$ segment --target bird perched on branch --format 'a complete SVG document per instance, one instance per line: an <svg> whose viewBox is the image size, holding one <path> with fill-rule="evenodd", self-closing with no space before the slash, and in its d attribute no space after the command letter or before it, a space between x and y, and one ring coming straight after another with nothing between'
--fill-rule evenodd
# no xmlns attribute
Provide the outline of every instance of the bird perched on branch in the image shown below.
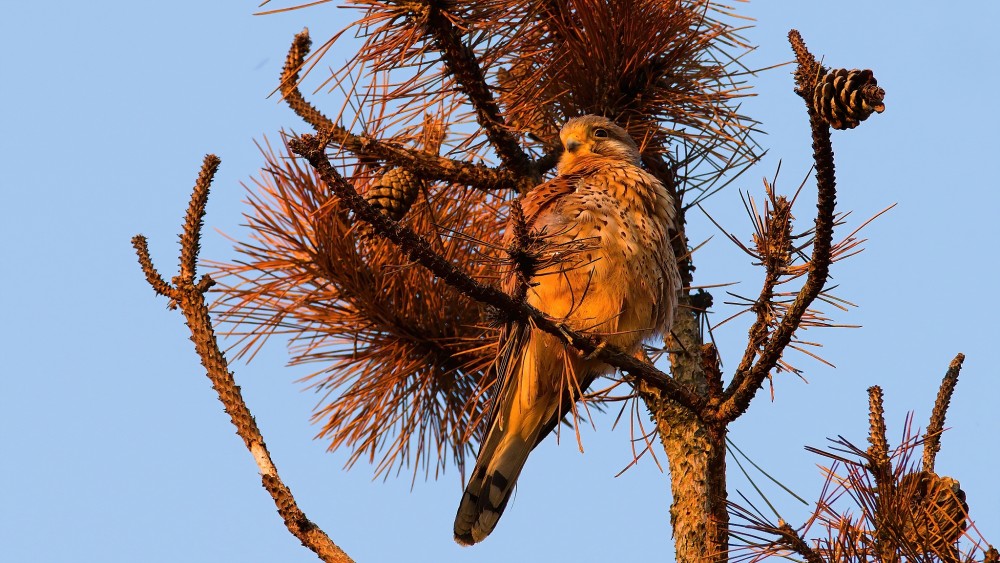
<svg viewBox="0 0 1000 563"><path fill-rule="evenodd" d="M639 353L642 342L668 329L674 317L680 278L669 238L675 219L674 202L662 183L641 168L638 147L625 130L604 117L589 115L568 120L559 134L564 150L558 165L558 176L527 193L522 204L525 225L538 244L532 272L513 267L506 274L505 289L514 294L517 287L526 288L526 302L571 328L597 335L628 353ZM568 414L576 414L576 402L597 377L613 371L609 365L565 347L557 337L529 326L516 326L505 328L495 366L498 378L488 430L456 515L454 533L457 543L472 545L490 535L503 511L530 451ZM516 227L509 223L505 239L513 245Z"/></svg>

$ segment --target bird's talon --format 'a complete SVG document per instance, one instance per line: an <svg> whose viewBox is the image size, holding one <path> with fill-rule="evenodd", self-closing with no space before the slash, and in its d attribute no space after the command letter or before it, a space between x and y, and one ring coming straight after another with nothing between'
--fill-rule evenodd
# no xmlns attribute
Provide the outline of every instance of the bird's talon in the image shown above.
<svg viewBox="0 0 1000 563"><path fill-rule="evenodd" d="M608 345L607 341L603 341L596 346L594 350L585 356L584 359L588 361L595 359Z"/></svg>
<svg viewBox="0 0 1000 563"><path fill-rule="evenodd" d="M573 342L574 338L570 328L564 323L560 323L556 326L565 339L569 342Z"/></svg>

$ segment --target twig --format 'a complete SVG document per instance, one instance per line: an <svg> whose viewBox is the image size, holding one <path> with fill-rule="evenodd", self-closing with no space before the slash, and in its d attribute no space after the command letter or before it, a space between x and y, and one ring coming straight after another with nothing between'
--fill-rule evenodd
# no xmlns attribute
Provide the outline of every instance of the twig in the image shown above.
<svg viewBox="0 0 1000 563"><path fill-rule="evenodd" d="M942 380L926 432L923 449L923 470L927 472L934 472L935 458L941 447L940 440L944 427L945 419L952 395L956 386L960 371L965 358L964 354L959 353L952 361L946 374Z"/></svg>
<svg viewBox="0 0 1000 563"><path fill-rule="evenodd" d="M180 274L173 279L173 286L166 283L156 270L149 255L147 241L141 234L132 239L141 266L150 284L157 293L168 297L179 306L187 322L197 352L212 384L244 443L253 456L260 471L263 485L272 497L288 530L325 562L346 563L354 561L328 537L325 532L310 521L298 507L291 492L280 479L255 420L243 399L216 339L204 295L213 283L207 275L198 283L194 282L196 261L198 257L200 233L211 181L221 161L213 154L205 158L186 216L181 241Z"/></svg>
<svg viewBox="0 0 1000 563"><path fill-rule="evenodd" d="M536 272L538 256L527 227L520 199L513 199L510 204L510 221L513 227L513 241L507 252L513 266L517 281L515 289L512 296L514 300L519 301L525 299L529 288L529 281Z"/></svg>
<svg viewBox="0 0 1000 563"><path fill-rule="evenodd" d="M812 563L826 563L824 559L804 541L794 529L787 523L782 523L774 530L779 536L778 542L798 554L804 557L807 562Z"/></svg>
<svg viewBox="0 0 1000 563"><path fill-rule="evenodd" d="M140 235L136 235L132 240L133 246L137 251L139 262L148 282L157 294L168 297L173 298L174 292L173 288L163 279L152 263L150 257L146 238Z"/></svg>
<svg viewBox="0 0 1000 563"><path fill-rule="evenodd" d="M337 125L307 100L302 94L298 86L300 79L299 73L310 50L312 41L307 28L295 36L288 52L281 75L281 79L279 87L283 98L293 111L317 130L327 130L332 129Z"/></svg>
<svg viewBox="0 0 1000 563"><path fill-rule="evenodd" d="M746 369L737 369L725 395L725 399L717 414L721 420L732 421L744 413L764 380L780 359L809 306L821 292L827 280L830 265L836 196L836 183L833 152L830 137L830 128L807 101L808 113L812 134L818 196L813 249L806 281L762 350L752 368ZM789 36L799 62L796 78L800 94L808 100L811 90L802 93L801 88L809 86L808 76L819 66L814 57L807 51L799 33L793 29Z"/></svg>
<svg viewBox="0 0 1000 563"><path fill-rule="evenodd" d="M791 211L792 203L782 197L770 197L774 205L767 212L766 217L763 221L757 220L757 235L760 239L758 253L761 261L765 268L765 277L759 296L750 309L758 316L748 332L748 344L743 357L736 371L745 373L750 370L759 351L766 345L770 327L774 321L774 291L782 276L787 270L792 254Z"/></svg>
<svg viewBox="0 0 1000 563"><path fill-rule="evenodd" d="M877 498L872 517L875 529L875 549L881 563L890 563L900 560L892 539L897 526L893 519L897 512L892 509L895 498L896 485L888 453L882 389L878 386L873 386L868 389L869 394L870 422L868 458L868 469L874 478Z"/></svg>
<svg viewBox="0 0 1000 563"><path fill-rule="evenodd" d="M885 420L884 415L883 392L880 386L873 386L868 389L869 397L870 420L868 457L870 458L870 468L876 480L876 484L880 487L892 480L892 473L890 464Z"/></svg>
<svg viewBox="0 0 1000 563"><path fill-rule="evenodd" d="M221 162L217 155L207 155L204 159L186 214L180 241L181 248L179 270L179 279L173 282L178 285L188 285L193 284L196 273L197 258L200 252L200 239L210 186Z"/></svg>
<svg viewBox="0 0 1000 563"><path fill-rule="evenodd" d="M444 282L454 287L473 300L492 306L511 320L530 322L539 329L556 336L579 351L620 369L663 391L666 396L703 417L706 404L705 399L659 370L623 352L599 337L574 331L524 302L515 300L498 288L477 281L435 252L425 240L408 228L385 217L360 196L351 184L343 179L326 158L323 148L326 144L325 136L303 135L289 141L289 147L309 162L323 181L360 220L370 224L379 235L397 244L410 259L419 263Z"/></svg>
<svg viewBox="0 0 1000 563"><path fill-rule="evenodd" d="M512 171L492 168L485 165L451 159L421 150L409 149L367 136L355 135L328 118L304 97L299 88L299 74L311 44L308 30L304 30L294 37L283 67L280 84L281 94L291 109L308 123L318 132L331 132L330 141L333 145L347 150L358 155L383 160L391 165L405 168L424 181L442 181L471 186L484 191L508 189L517 190L534 185L535 181L527 181L515 175Z"/></svg>

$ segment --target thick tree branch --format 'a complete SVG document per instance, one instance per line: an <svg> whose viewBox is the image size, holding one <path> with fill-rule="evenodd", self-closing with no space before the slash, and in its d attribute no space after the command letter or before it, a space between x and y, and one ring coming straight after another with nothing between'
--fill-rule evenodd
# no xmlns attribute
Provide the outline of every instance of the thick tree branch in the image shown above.
<svg viewBox="0 0 1000 563"><path fill-rule="evenodd" d="M539 329L554 335L580 352L592 356L660 389L666 397L702 416L707 404L705 399L659 370L625 353L598 337L574 331L522 301L516 301L498 288L477 281L435 252L428 243L410 229L385 217L359 195L351 184L344 180L327 159L323 149L326 145L326 136L303 135L289 141L289 147L309 162L328 186L355 215L359 219L369 224L380 235L398 245L410 259L420 264L471 299L493 307L511 320L529 322Z"/></svg>
<svg viewBox="0 0 1000 563"><path fill-rule="evenodd" d="M426 25L435 46L441 53L446 71L454 77L461 91L466 95L474 109L479 123L506 168L514 172L518 177L531 179L533 183L538 183L540 177L531 160L521 147L516 138L505 126L505 121L487 83L474 51L463 42L462 36L446 14L447 4L438 0L429 0L423 6Z"/></svg>
<svg viewBox="0 0 1000 563"><path fill-rule="evenodd" d="M280 90L284 99L291 109L318 132L331 132L330 141L332 145L358 155L382 160L393 166L403 167L425 181L442 181L470 186L486 191L509 189L522 190L534 185L536 181L527 182L510 170L492 168L485 165L451 159L424 151L405 148L379 139L353 134L327 117L304 97L299 88L300 73L312 42L307 29L296 35L289 50L281 75Z"/></svg>
<svg viewBox="0 0 1000 563"><path fill-rule="evenodd" d="M923 449L923 471L934 473L935 460L941 446L940 441L941 435L944 429L944 423L952 395L955 389L965 356L960 353L953 359L941 384L926 431Z"/></svg>
<svg viewBox="0 0 1000 563"><path fill-rule="evenodd" d="M732 421L744 413L764 380L780 359L808 308L822 290L827 280L830 265L836 196L836 180L829 124L820 117L809 102L819 66L815 59L806 49L803 41L797 31L791 30L789 37L798 58L798 67L796 74L797 92L806 99L813 142L813 155L815 164L818 196L813 249L806 281L789 307L778 326L769 337L756 362L751 368L737 370L725 394L725 398L717 414L720 420Z"/></svg>
<svg viewBox="0 0 1000 563"><path fill-rule="evenodd" d="M180 308L192 333L192 340L208 376L234 426L256 462L261 473L262 484L272 497L289 531L324 561L332 563L347 563L353 560L341 549L299 509L291 492L280 479L255 420L245 402L216 340L205 296L212 283L207 275L199 283L194 282L200 235L210 184L220 161L215 155L207 155L188 209L181 239L181 273L174 278L174 287L165 283L156 271L148 252L147 240L139 234L132 241L147 279L156 292L170 297Z"/></svg>

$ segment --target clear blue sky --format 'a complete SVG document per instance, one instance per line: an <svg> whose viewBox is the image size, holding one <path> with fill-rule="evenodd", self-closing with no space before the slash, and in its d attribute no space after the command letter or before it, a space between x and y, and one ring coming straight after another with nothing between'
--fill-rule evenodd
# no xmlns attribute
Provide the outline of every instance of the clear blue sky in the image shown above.
<svg viewBox="0 0 1000 563"><path fill-rule="evenodd" d="M214 151L223 161L209 205L204 259L230 259L234 252L217 230L239 236L245 182L262 163L253 142L284 127L306 128L270 94L292 35L307 25L318 41L340 28L350 13L329 6L257 18L254 3L177 1L167 3L99 2L8 2L0 22L4 84L0 97L0 184L4 207L0 345L0 483L0 561L201 562L314 561L284 528L198 363L179 313L168 311L142 279L128 239L139 232L148 235L155 260L167 277L174 274L178 226L203 154ZM832 66L872 68L887 92L887 110L854 132L834 132L842 210L854 210L851 226L896 201L899 206L867 229L867 251L833 269L840 295L860 306L835 320L865 326L859 330L812 331L837 369L802 360L809 385L791 376L778 378L774 404L763 395L732 429L732 437L760 463L806 498L814 498L822 482L813 457L801 448L840 434L861 444L865 438L867 386L884 386L893 440L908 409L924 425L941 375L956 352L969 355L951 410L938 469L961 480L982 533L1000 543L1000 488L995 475L1000 445L997 253L1000 198L994 172L1000 127L995 96L1000 85L991 65L1000 53L994 39L1000 4L948 9L935 3L843 1L836 5L770 0L736 6L740 13L759 19L746 36L761 47L747 62L757 68L791 59L785 36L791 26L801 30L809 46ZM549 441L534 454L497 532L481 546L462 549L451 540L452 517L461 493L457 471L411 488L408 477L373 482L366 464L343 472L346 452L328 453L308 420L317 398L293 382L308 371L285 368L286 352L277 340L253 364L233 366L280 471L307 513L359 562L406 560L451 562L669 559L668 483L651 462L612 478L630 460L626 431L610 432L611 416L585 432L586 455ZM768 159L736 184L757 194L782 158L781 188L793 190L810 166L806 118L786 66L752 79L758 95L744 109L763 122ZM697 257L699 283L742 281L737 291L754 294L759 279L741 255L703 219L692 214L692 239L717 235ZM712 215L746 238L750 232L735 185L707 202ZM746 330L736 323L717 333L730 373ZM774 495L793 524L805 514L786 497ZM327 62L336 68L351 53L335 50ZM317 103L335 109L341 100L328 96ZM735 475L732 488L750 489ZM716 320L732 312L720 305ZM811 203L798 211L805 222Z"/></svg>

